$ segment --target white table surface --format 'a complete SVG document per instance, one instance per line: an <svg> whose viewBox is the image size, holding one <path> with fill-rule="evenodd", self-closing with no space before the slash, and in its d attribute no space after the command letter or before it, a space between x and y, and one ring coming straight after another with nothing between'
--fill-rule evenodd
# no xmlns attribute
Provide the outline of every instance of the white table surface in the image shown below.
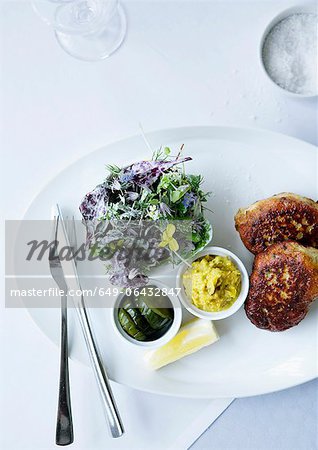
<svg viewBox="0 0 318 450"><path fill-rule="evenodd" d="M272 87L259 68L257 49L262 30L273 15L293 2L247 1L158 1L124 1L129 23L127 38L121 49L109 59L98 63L85 63L72 58L60 49L51 30L35 16L28 1L2 1L0 7L1 63L0 82L2 173L2 217L19 220L35 195L55 174L80 157L107 143L138 132L138 122L147 130L189 125L225 125L267 128L317 143L317 100L301 101L286 97ZM1 400L3 404L0 421L1 449L55 449L53 444L56 398L58 350L38 329L23 310L1 309ZM230 450L274 448L279 449L317 449L317 381L272 395L236 400L194 445L195 449L220 448ZM76 449L95 449L104 447L104 433L98 400L92 395L94 382L88 369L71 362L74 411L79 411L76 418ZM124 411L127 404L136 404L136 415L142 410L146 426L156 400L151 396L116 386L116 393ZM169 448L169 418L167 413L166 442L159 429L155 439L160 448ZM203 403L193 401L189 414L194 416L204 409ZM172 399L176 411L184 407L183 400ZM129 417L129 426L134 427L134 419Z"/></svg>

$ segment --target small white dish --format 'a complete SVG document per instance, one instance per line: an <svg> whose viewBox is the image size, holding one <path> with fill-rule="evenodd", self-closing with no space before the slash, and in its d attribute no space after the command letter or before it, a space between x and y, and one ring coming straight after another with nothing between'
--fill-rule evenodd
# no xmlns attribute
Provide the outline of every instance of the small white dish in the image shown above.
<svg viewBox="0 0 318 450"><path fill-rule="evenodd" d="M135 339L126 333L121 326L119 322L118 315L119 307L126 293L120 293L116 299L114 305L111 312L112 316L112 322L118 336L119 336L128 343L132 344L135 346L142 348L152 349L160 347L169 342L177 333L181 325L182 319L182 310L180 302L177 295L167 295L173 307L174 315L172 323L170 327L163 336L155 340L151 341L139 341ZM154 285L161 289L165 288L171 290L168 286L155 279L149 279L148 285ZM138 289L141 290L142 288Z"/></svg>
<svg viewBox="0 0 318 450"><path fill-rule="evenodd" d="M264 45L266 38L272 29L280 22L290 16L294 14L308 13L313 14L317 14L317 9L314 4L304 4L287 8L273 18L269 23L265 29L263 33L260 41L259 50L259 58L260 64L264 73L269 81L281 92L291 97L298 98L313 98L317 96L318 92L310 94L302 94L293 92L283 88L274 81L268 73L265 66L263 56L263 51Z"/></svg>
<svg viewBox="0 0 318 450"><path fill-rule="evenodd" d="M202 251L193 258L189 260L190 264L200 258L207 255L220 256L228 256L239 270L241 274L241 290L239 296L231 307L225 310L217 312L210 312L204 311L196 307L186 293L184 287L182 279L184 273L189 267L184 263L180 268L177 275L177 286L180 290L179 295L180 300L184 307L192 314L200 318L211 320L220 320L229 317L239 310L243 304L248 294L249 286L249 277L246 268L242 262L235 254L224 248L211 246Z"/></svg>

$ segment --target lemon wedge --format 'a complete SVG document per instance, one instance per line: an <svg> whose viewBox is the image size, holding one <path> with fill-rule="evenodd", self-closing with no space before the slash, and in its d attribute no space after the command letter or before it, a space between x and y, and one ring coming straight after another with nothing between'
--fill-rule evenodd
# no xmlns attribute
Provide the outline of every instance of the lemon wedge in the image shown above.
<svg viewBox="0 0 318 450"><path fill-rule="evenodd" d="M166 365L178 360L199 350L204 347L209 345L219 340L219 336L213 322L203 319L195 319L183 325L177 335L173 339L163 346L157 349L147 352L144 357L147 365L151 369L156 370Z"/></svg>

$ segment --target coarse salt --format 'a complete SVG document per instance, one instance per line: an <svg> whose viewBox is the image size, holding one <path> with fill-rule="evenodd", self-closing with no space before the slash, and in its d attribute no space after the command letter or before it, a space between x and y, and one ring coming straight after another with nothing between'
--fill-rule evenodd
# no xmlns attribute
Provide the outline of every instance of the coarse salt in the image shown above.
<svg viewBox="0 0 318 450"><path fill-rule="evenodd" d="M289 16L281 21L271 29L265 40L263 48L263 60L266 71L273 81L281 87L291 92L304 95L314 95L318 93L317 78L317 15L312 13L297 13Z"/></svg>

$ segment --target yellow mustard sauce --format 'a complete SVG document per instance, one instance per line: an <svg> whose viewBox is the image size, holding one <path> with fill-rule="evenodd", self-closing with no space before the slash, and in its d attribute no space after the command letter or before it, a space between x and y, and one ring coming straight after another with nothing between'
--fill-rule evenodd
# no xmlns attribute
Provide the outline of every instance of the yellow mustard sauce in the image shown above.
<svg viewBox="0 0 318 450"><path fill-rule="evenodd" d="M186 294L195 306L203 311L212 312L217 312L225 310L231 307L238 297L241 289L241 276L240 272L229 257L208 255L193 262L191 267L183 275L183 282Z"/></svg>

